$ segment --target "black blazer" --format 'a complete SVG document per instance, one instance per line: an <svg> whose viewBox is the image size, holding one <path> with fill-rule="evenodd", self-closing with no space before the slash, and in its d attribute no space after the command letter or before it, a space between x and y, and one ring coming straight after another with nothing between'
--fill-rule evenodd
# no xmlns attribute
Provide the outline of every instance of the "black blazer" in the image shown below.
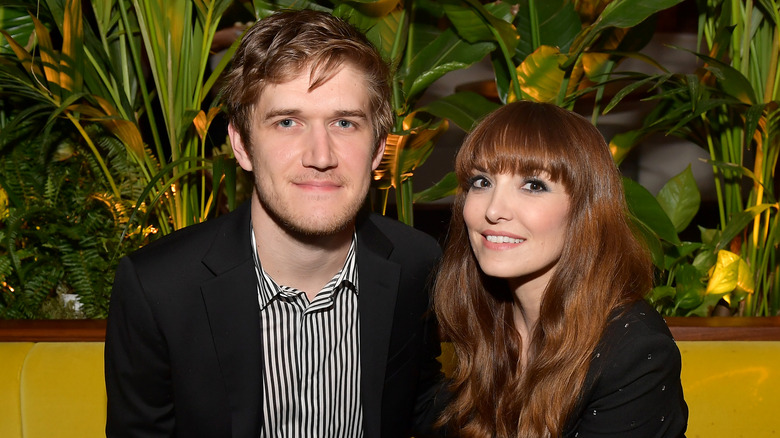
<svg viewBox="0 0 780 438"><path fill-rule="evenodd" d="M120 261L116 275L108 319L105 353L105 371L108 399L107 436L257 437L262 424L261 342L256 272L251 251L249 202L230 214L178 231L145 247ZM440 351L435 322L430 314L428 289L432 271L441 253L433 238L393 220L376 215L363 215L358 221L357 263L359 272L359 299L362 379L361 394L366 438L425 435L441 408L437 395L442 377L437 359Z"/></svg>
<svg viewBox="0 0 780 438"><path fill-rule="evenodd" d="M684 399L680 376L682 358L664 319L642 299L630 306L607 326L597 347L586 377L585 388L564 433L564 437L589 438L683 438L687 427L688 409Z"/></svg>

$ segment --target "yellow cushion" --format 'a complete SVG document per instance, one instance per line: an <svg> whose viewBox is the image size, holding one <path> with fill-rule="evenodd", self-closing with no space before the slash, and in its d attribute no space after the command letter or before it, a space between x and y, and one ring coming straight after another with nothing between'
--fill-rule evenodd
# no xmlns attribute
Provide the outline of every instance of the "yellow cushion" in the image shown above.
<svg viewBox="0 0 780 438"><path fill-rule="evenodd" d="M103 365L103 343L95 342L42 342L36 344L30 349L22 374L21 388L23 417L22 417L23 438L96 437L105 436L106 400Z"/></svg>
<svg viewBox="0 0 780 438"><path fill-rule="evenodd" d="M0 437L14 438L22 437L21 422L21 413L20 384L23 365L28 352L34 345L30 342L1 342L0 347L0 360L2 364L0 368L0 400Z"/></svg>
<svg viewBox="0 0 780 438"><path fill-rule="evenodd" d="M685 398L690 408L689 425L687 434L688 438L707 437L752 438L759 437L780 436L780 427L776 421L780 404L780 342L766 341L725 342L711 341L679 341L678 345L682 355L682 378Z"/></svg>

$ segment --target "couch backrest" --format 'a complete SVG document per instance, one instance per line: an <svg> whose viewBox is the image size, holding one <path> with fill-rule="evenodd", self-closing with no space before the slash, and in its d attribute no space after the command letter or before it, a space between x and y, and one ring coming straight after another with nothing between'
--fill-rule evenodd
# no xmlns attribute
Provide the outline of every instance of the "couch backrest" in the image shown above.
<svg viewBox="0 0 780 438"><path fill-rule="evenodd" d="M106 405L103 368L103 342L0 342L0 438L87 438L104 436ZM686 400L690 410L688 438L750 438L780 436L780 426L776 416L780 407L780 341L678 341L683 360L682 378ZM454 366L452 345L444 342L442 360L446 373L451 373Z"/></svg>
<svg viewBox="0 0 780 438"><path fill-rule="evenodd" d="M0 355L2 362L0 369L0 421L0 436L10 438L53 438L64 437L85 438L105 436L106 397L103 368L103 342L41 342L37 343L19 342L0 343Z"/></svg>

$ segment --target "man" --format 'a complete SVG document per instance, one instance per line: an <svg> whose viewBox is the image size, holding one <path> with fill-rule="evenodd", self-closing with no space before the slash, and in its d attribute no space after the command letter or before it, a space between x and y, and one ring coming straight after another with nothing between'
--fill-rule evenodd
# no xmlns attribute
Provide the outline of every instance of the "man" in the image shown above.
<svg viewBox="0 0 780 438"><path fill-rule="evenodd" d="M371 172L379 164L392 120L386 66L364 36L342 21L324 13L303 11L275 14L250 28L238 49L224 90L232 148L241 167L254 173L255 189L250 203L225 216L176 232L122 259L116 275L108 323L106 346L106 376L108 400L107 436L260 437L392 437L427 434L438 413L439 347L434 323L429 316L428 279L441 251L432 238L390 219L359 213L369 188Z"/></svg>

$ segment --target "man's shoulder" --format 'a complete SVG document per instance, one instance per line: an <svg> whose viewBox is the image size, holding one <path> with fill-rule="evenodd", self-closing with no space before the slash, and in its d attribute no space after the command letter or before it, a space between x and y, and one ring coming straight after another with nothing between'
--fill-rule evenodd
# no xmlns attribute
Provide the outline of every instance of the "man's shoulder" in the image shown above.
<svg viewBox="0 0 780 438"><path fill-rule="evenodd" d="M247 215L246 206L242 206L227 214L179 229L150 243L130 254L129 257L136 263L156 263L176 260L178 264L185 259L201 259L209 249L216 239L234 239L242 232L240 222L246 222L246 228L250 224L243 218ZM171 259L174 255L177 259Z"/></svg>
<svg viewBox="0 0 780 438"><path fill-rule="evenodd" d="M439 243L430 235L405 224L395 219L391 218L375 213L371 213L368 218L392 243L397 248L430 253L438 255L442 251Z"/></svg>

